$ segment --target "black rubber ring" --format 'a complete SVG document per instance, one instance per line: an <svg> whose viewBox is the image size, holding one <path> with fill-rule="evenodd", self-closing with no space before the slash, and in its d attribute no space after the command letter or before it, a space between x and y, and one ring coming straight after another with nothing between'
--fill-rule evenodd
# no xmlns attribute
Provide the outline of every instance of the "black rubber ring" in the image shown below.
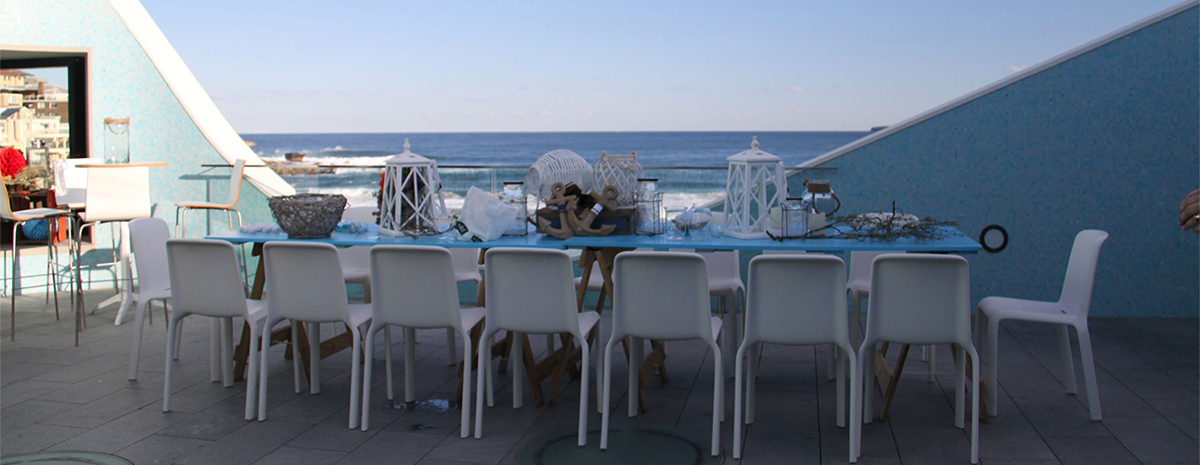
<svg viewBox="0 0 1200 465"><path fill-rule="evenodd" d="M1009 240L1009 236L1006 230L1001 226L994 224L984 227L979 236L979 242L984 250L990 253L997 253L1003 250L1007 247ZM991 230L998 230L1001 234L1003 239L1000 245L992 248L984 239Z"/></svg>

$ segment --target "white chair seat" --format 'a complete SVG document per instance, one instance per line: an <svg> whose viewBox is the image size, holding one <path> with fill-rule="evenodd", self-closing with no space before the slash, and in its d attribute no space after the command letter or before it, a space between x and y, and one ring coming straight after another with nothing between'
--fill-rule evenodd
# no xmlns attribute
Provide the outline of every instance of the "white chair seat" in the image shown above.
<svg viewBox="0 0 1200 465"><path fill-rule="evenodd" d="M59 216L68 214L69 212L65 210L50 208L31 208L33 209L28 209L12 212L13 217L18 221L28 221L36 219L42 219L54 216Z"/></svg>

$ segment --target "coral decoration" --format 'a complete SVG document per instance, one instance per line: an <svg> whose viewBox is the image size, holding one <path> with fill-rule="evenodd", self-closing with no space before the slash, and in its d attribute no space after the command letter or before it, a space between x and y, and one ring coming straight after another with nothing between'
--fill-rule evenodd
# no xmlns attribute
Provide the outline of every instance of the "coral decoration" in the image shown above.
<svg viewBox="0 0 1200 465"><path fill-rule="evenodd" d="M19 150L10 147L8 148L0 149L0 173L4 176L13 176L22 170L27 164L25 157Z"/></svg>

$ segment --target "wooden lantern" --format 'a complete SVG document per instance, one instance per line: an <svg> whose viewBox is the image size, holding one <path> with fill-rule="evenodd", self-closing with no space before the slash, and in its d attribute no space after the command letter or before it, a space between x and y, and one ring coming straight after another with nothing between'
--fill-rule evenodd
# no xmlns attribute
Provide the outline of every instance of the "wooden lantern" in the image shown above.
<svg viewBox="0 0 1200 465"><path fill-rule="evenodd" d="M444 201L440 191L441 185L435 161L420 155L411 153L408 139L405 139L402 153L387 159L385 167L379 232L382 234L395 235L409 234L434 235L439 233L436 220L437 213L445 211Z"/></svg>
<svg viewBox="0 0 1200 465"><path fill-rule="evenodd" d="M756 136L752 141L751 149L728 157L728 171L725 195L725 215L724 234L738 239L752 239L767 238L767 229L778 229L779 226L769 213L770 209L778 205L786 196L787 188L782 158L760 150Z"/></svg>

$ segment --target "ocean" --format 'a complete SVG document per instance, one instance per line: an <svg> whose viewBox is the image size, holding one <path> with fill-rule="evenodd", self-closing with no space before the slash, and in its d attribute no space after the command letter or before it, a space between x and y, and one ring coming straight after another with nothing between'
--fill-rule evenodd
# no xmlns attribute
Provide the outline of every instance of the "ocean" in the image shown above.
<svg viewBox="0 0 1200 465"><path fill-rule="evenodd" d="M243 139L255 143L254 149L265 161L284 161L287 153L304 154L304 162L343 166L382 165L389 157L402 151L404 140L408 139L412 152L437 161L448 208L455 209L471 185L490 190L502 181L523 180L526 171L542 154L559 149L572 150L594 166L599 161L601 153L626 154L636 151L641 166L672 167L709 167L718 169L702 170L690 169L648 170L646 176L659 178L659 188L664 194L664 204L668 210L678 210L693 204L699 205L720 197L724 190L726 158L750 148L752 138L757 137L761 149L782 158L786 166L793 166L867 135L865 131L853 132L540 132L518 133L428 133L242 134ZM348 168L325 174L283 176L299 192L346 194L352 206L374 205L373 193L378 189L380 168ZM516 169L477 168L511 166ZM469 165L476 168L454 168Z"/></svg>

